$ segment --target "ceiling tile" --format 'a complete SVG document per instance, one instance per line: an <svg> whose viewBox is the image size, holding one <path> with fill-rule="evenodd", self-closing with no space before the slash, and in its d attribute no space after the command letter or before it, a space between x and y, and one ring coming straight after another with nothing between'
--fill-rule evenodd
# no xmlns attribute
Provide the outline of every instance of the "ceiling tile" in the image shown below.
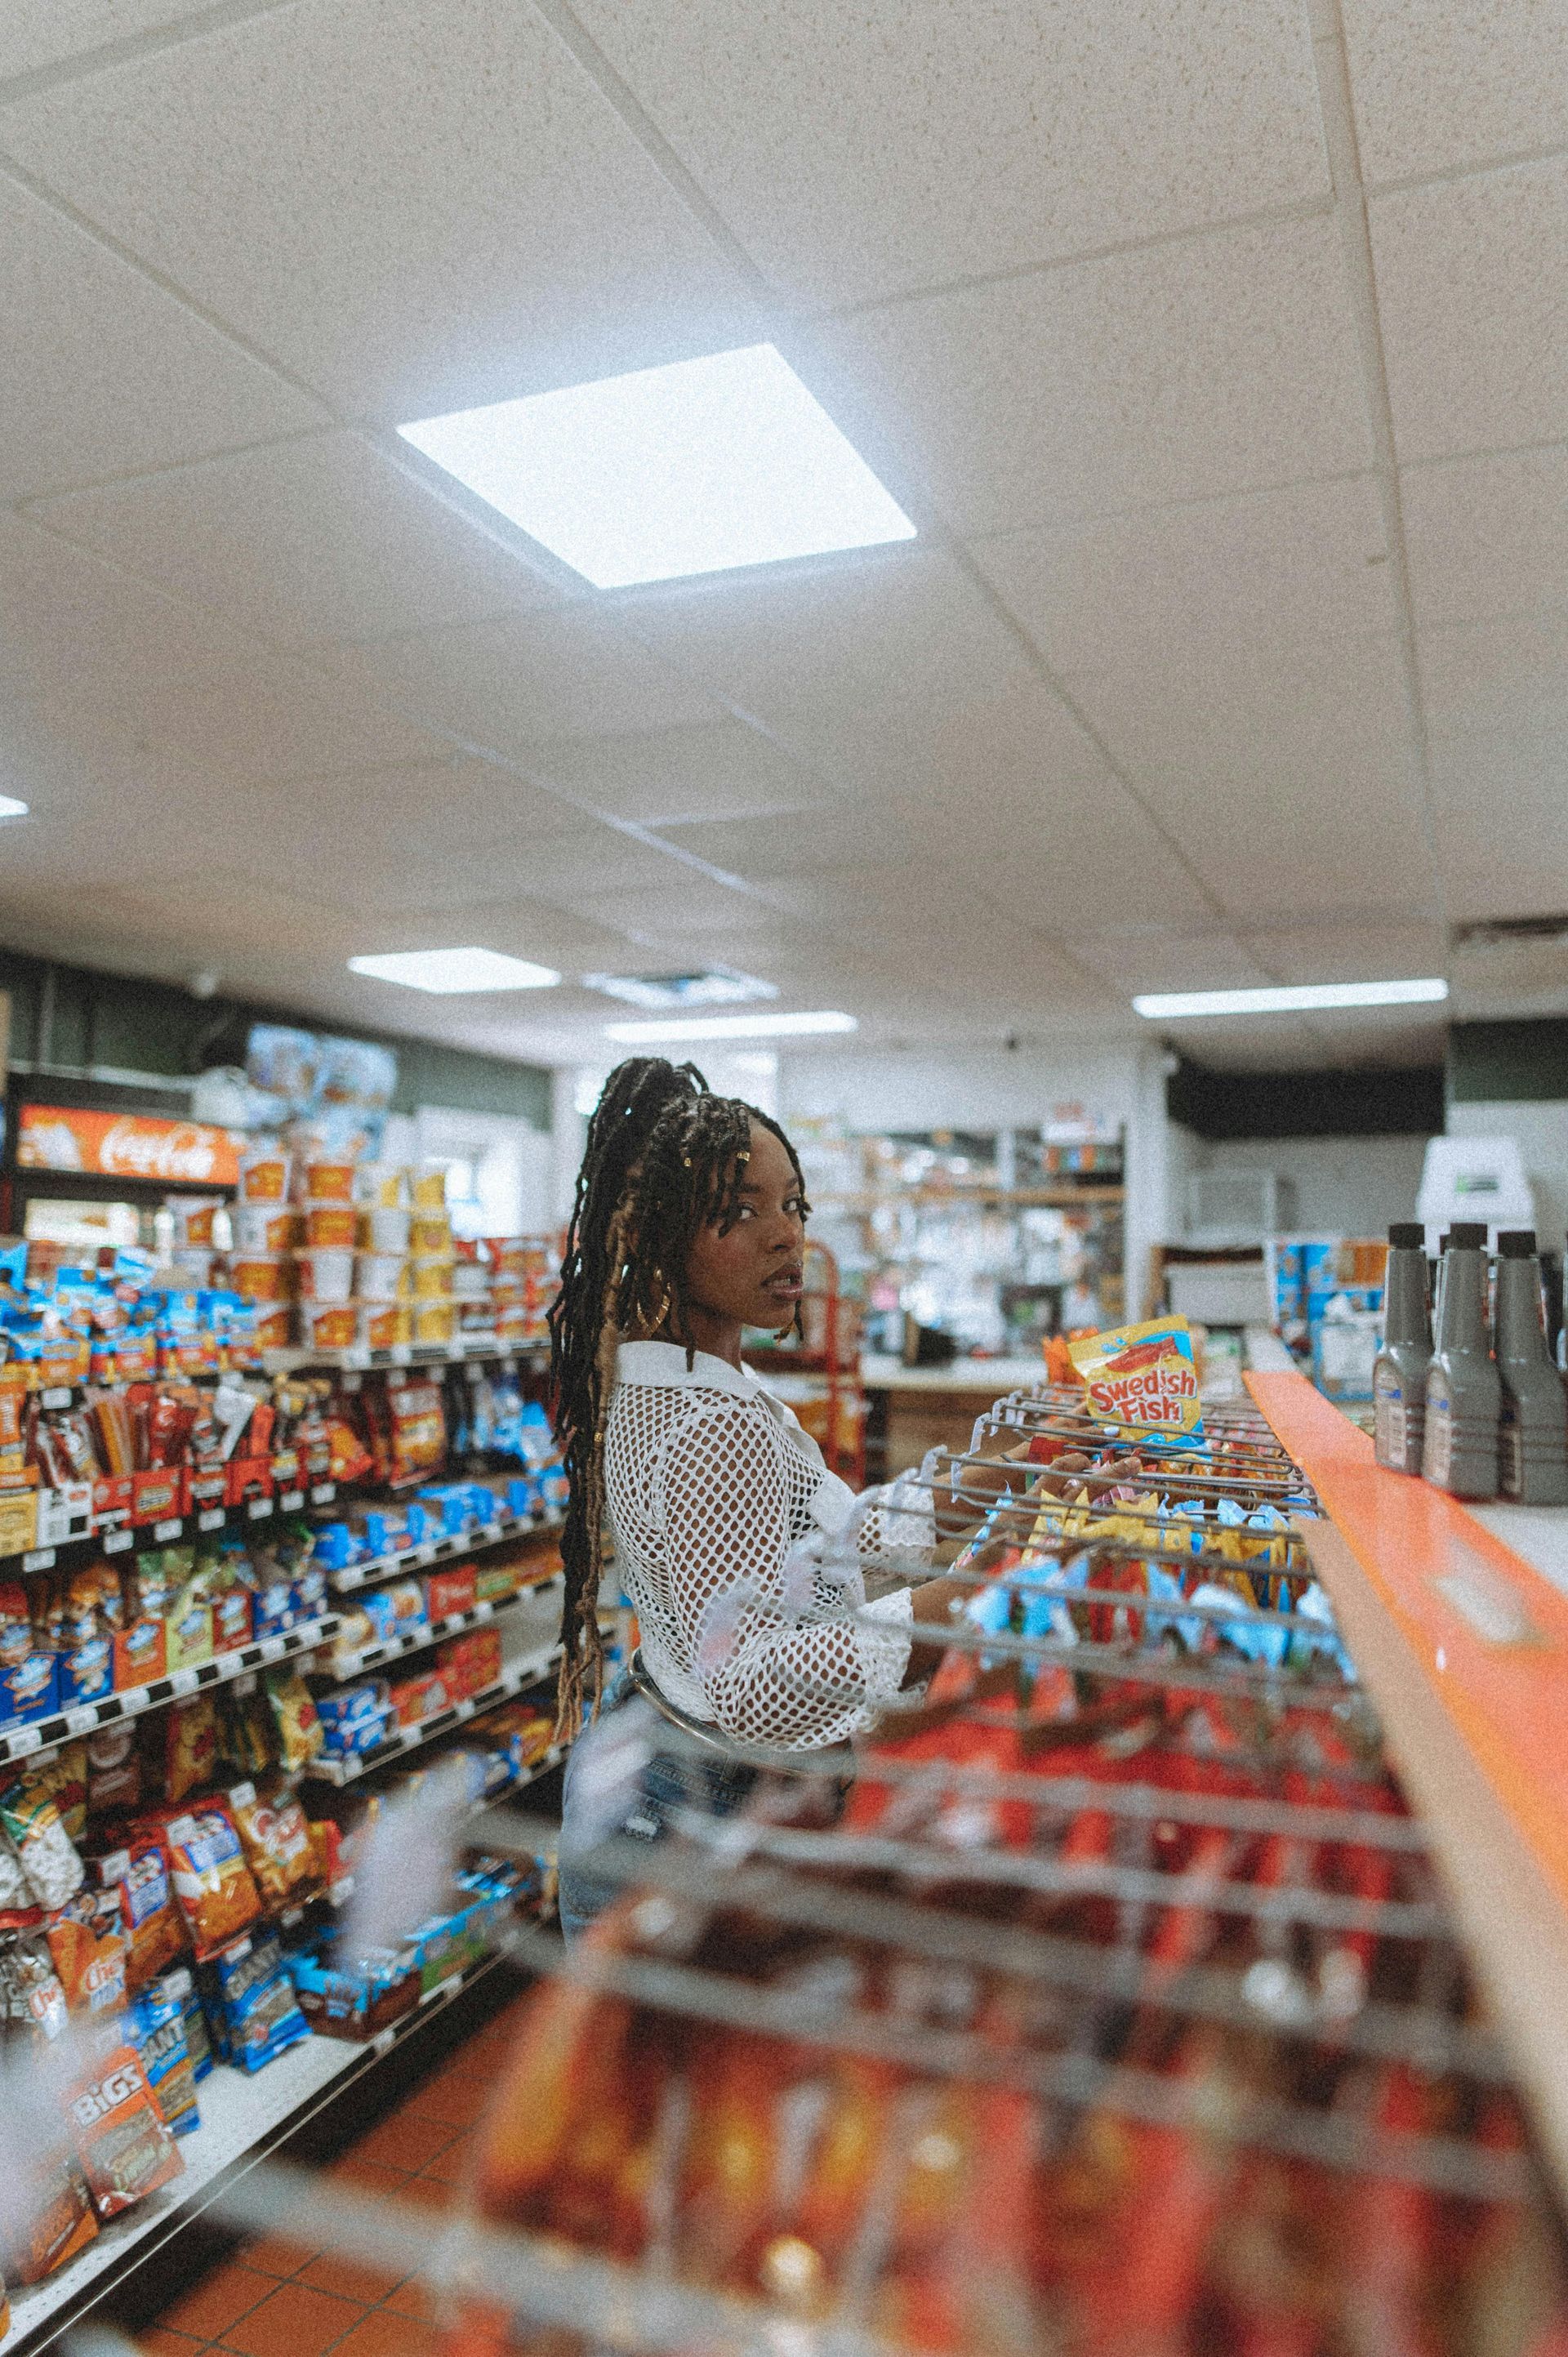
<svg viewBox="0 0 1568 2357"><path fill-rule="evenodd" d="M236 453L127 482L44 501L32 511L49 527L281 644L302 651L321 640L366 639L471 622L559 600L559 592L403 472L359 435L338 432Z"/></svg>
<svg viewBox="0 0 1568 2357"><path fill-rule="evenodd" d="M1450 961L1445 930L1439 922L1301 929L1282 926L1240 936L1271 979L1289 985L1438 976L1445 974Z"/></svg>
<svg viewBox="0 0 1568 2357"><path fill-rule="evenodd" d="M1150 8L1146 0L1101 0L1091 8L1064 9L1045 0L909 12L892 0L836 11L746 5L745 0L697 0L675 13L581 0L576 12L763 269L795 296L832 305L983 273L1327 196L1328 185L1306 16L1291 0L1233 0Z"/></svg>
<svg viewBox="0 0 1568 2357"><path fill-rule="evenodd" d="M349 412L401 421L755 339L757 315L736 275L538 11L502 0L301 0L171 49L14 102L0 115L0 145L159 269Z"/></svg>
<svg viewBox="0 0 1568 2357"><path fill-rule="evenodd" d="M1361 166L1369 185L1425 174L1475 167L1494 159L1568 143L1568 11L1549 0L1448 0L1436 11L1423 0L1341 0L1350 65Z"/></svg>
<svg viewBox="0 0 1568 2357"><path fill-rule="evenodd" d="M320 406L249 356L73 223L0 172L0 316L5 321L5 364L0 372L0 497L10 499L185 459L234 444L296 431L322 421Z"/></svg>
<svg viewBox="0 0 1568 2357"><path fill-rule="evenodd" d="M736 720L725 719L711 726L581 737L536 745L526 753L530 767L580 801L612 816L650 826L754 816L799 808L827 797L830 791L820 775L793 759L757 729Z"/></svg>
<svg viewBox="0 0 1568 2357"><path fill-rule="evenodd" d="M521 759L542 738L699 726L718 716L714 704L613 624L582 606L458 630L380 640L340 651L333 659L343 676L395 697L403 708L470 741Z"/></svg>
<svg viewBox="0 0 1568 2357"><path fill-rule="evenodd" d="M213 6L213 0L8 0L0 23L0 82L79 58L97 48L198 19Z"/></svg>
<svg viewBox="0 0 1568 2357"><path fill-rule="evenodd" d="M1413 606L1418 622L1475 621L1543 607L1568 608L1568 445L1406 468L1402 473L1402 496Z"/></svg>
<svg viewBox="0 0 1568 2357"><path fill-rule="evenodd" d="M1373 199L1369 212L1384 350L1398 454L1405 461L1561 438L1568 411L1568 157L1391 193Z"/></svg>
<svg viewBox="0 0 1568 2357"><path fill-rule="evenodd" d="M192 667L185 676L147 680L127 717L138 738L152 746L171 748L240 777L332 779L342 771L439 760L449 749L442 741L287 657L257 651L246 663Z"/></svg>
<svg viewBox="0 0 1568 2357"><path fill-rule="evenodd" d="M1517 618L1470 627L1425 630L1419 640L1434 808L1452 911L1456 919L1562 912L1568 905L1568 618Z"/></svg>
<svg viewBox="0 0 1568 2357"><path fill-rule="evenodd" d="M1335 225L1316 219L1187 239L961 291L898 303L822 326L821 335L860 375L868 404L895 444L921 469L948 519L967 533L987 533L1367 468L1372 452Z"/></svg>
<svg viewBox="0 0 1568 2357"><path fill-rule="evenodd" d="M1223 654L1126 673L1072 675L1071 683L1122 766L1170 828L1222 905L1237 917L1409 906L1434 888L1424 837L1402 659L1391 636L1285 649L1271 662L1253 650L1244 662L1229 662Z"/></svg>
<svg viewBox="0 0 1568 2357"><path fill-rule="evenodd" d="M746 963L746 939L759 919L766 920L772 911L751 896L726 887L695 870L670 862L670 875L656 884L631 889L555 891L550 897L575 913L682 959L718 954L725 963ZM704 944L723 942L724 947L704 951Z"/></svg>
<svg viewBox="0 0 1568 2357"><path fill-rule="evenodd" d="M1058 672L1171 659L1187 648L1288 643L1298 636L1393 628L1398 616L1387 563L1380 506L1371 477L1274 490L983 539L972 544L976 562Z"/></svg>
<svg viewBox="0 0 1568 2357"><path fill-rule="evenodd" d="M885 811L859 806L848 799L838 807L765 816L690 823L667 830L670 839L680 848L722 870L746 877L906 861L918 848L910 832Z"/></svg>
<svg viewBox="0 0 1568 2357"><path fill-rule="evenodd" d="M920 548L896 559L640 598L623 611L640 640L806 756L865 782L905 792L983 762L990 737L1026 733L1039 773L1097 780L1106 773L1090 743L1042 682L1026 647L955 558Z"/></svg>
<svg viewBox="0 0 1568 2357"><path fill-rule="evenodd" d="M1151 929L1136 931L1122 928L1071 939L1068 945L1076 960L1101 976L1107 985L1130 1001L1136 993L1259 986L1273 978L1268 966L1258 962L1237 938L1218 931L1191 936Z"/></svg>

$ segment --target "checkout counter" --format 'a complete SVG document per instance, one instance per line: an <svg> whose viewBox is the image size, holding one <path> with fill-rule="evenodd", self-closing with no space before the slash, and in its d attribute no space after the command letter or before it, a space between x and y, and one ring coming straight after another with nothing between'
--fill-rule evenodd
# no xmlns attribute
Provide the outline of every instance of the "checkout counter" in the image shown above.
<svg viewBox="0 0 1568 2357"><path fill-rule="evenodd" d="M896 1357L866 1352L861 1356L861 1383L866 1397L866 1479L882 1481L919 1465L929 1447L950 1445L1001 1396L1015 1388L1040 1382L1044 1370L1040 1356L958 1360L945 1366L907 1367Z"/></svg>

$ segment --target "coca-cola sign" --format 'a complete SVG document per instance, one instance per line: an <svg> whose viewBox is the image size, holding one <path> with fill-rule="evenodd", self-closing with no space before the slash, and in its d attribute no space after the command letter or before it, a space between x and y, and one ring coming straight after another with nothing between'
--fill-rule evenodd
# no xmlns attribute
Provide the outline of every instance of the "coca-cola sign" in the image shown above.
<svg viewBox="0 0 1568 2357"><path fill-rule="evenodd" d="M242 1134L209 1125L141 1114L24 1103L19 1114L16 1160L20 1168L183 1185L232 1186L238 1182L238 1156L245 1142Z"/></svg>

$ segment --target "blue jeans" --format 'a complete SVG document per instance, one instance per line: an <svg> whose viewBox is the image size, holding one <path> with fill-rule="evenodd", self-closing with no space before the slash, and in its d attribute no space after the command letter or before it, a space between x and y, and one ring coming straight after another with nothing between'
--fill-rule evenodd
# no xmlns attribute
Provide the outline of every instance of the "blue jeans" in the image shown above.
<svg viewBox="0 0 1568 2357"><path fill-rule="evenodd" d="M564 1935L571 1943L618 1897L624 1884L593 1869L593 1853L606 1840L628 1839L653 1844L666 1838L682 1812L722 1818L742 1806L757 1783L758 1770L741 1761L699 1756L694 1746L678 1748L667 1720L638 1693L625 1669L611 1683L596 1717L568 1754L564 1783L563 1824L559 1847L559 1916Z"/></svg>

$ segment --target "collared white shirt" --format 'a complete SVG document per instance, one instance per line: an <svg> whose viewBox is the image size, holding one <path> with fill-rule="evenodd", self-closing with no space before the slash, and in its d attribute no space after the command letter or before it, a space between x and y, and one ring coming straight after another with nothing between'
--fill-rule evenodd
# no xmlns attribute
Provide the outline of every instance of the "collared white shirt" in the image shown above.
<svg viewBox="0 0 1568 2357"><path fill-rule="evenodd" d="M606 1430L606 1498L624 1587L638 1615L644 1665L675 1706L746 1744L804 1749L834 1743L865 1726L897 1695L908 1664L911 1615L908 1587L867 1603L860 1566L890 1553L929 1547L934 1532L928 1513L879 1490L857 1495L826 1467L817 1444L754 1373L714 1356L660 1341L621 1344Z"/></svg>

